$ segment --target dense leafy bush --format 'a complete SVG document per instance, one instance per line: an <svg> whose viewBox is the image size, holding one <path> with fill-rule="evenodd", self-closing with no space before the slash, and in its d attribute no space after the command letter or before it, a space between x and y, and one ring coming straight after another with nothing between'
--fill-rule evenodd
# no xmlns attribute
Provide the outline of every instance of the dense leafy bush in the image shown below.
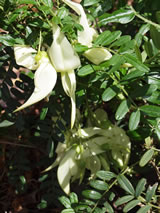
<svg viewBox="0 0 160 213"><path fill-rule="evenodd" d="M84 0L79 4L69 0L0 0L0 97L0 168L1 172L0 199L0 207L2 212L84 212L94 213L131 212L143 213L152 212L158 212L160 208L159 201L160 159L159 155L160 149L160 77L159 73L160 61L160 5L159 0L127 0Z"/></svg>

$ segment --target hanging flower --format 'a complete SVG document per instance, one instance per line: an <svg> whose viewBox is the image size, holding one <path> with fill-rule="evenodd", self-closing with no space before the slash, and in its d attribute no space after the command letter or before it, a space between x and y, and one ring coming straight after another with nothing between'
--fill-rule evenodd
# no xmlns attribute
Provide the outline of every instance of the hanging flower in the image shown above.
<svg viewBox="0 0 160 213"><path fill-rule="evenodd" d="M97 34L95 30L91 27L90 27L88 22L87 17L83 8L81 4L74 2L70 0L63 0L66 4L74 10L80 17L79 22L83 27L83 31L78 31L77 35L78 39L78 42L83 45L87 46L92 49L87 50L84 54L85 57L93 63L94 63L97 65L104 61L109 60L112 56L112 55L106 48L102 47L100 47L92 48L92 42L95 36L96 38L97 36Z"/></svg>
<svg viewBox="0 0 160 213"><path fill-rule="evenodd" d="M71 44L70 43L61 31L59 26L55 24L53 24L53 41L51 47L48 48L48 53L51 61L57 72L61 72L61 79L63 88L66 94L70 97L71 101L72 108L71 115L71 129L73 126L75 121L76 111L75 95L76 85L76 78L74 70L80 66L80 60L78 55L74 50Z"/></svg>
<svg viewBox="0 0 160 213"><path fill-rule="evenodd" d="M17 64L25 67L29 69L36 70L34 80L35 88L32 94L28 100L21 106L14 111L16 112L37 102L48 96L53 89L56 83L57 77L57 72L61 72L62 85L66 94L70 97L71 101L72 108L71 113L71 129L73 126L75 121L76 113L75 93L76 87L76 79L75 74L73 70L80 66L80 59L67 39L56 24L53 24L53 41L51 47L48 48L48 54L42 50L38 52L32 48L27 46L15 46L14 51Z"/></svg>
<svg viewBox="0 0 160 213"><path fill-rule="evenodd" d="M54 87L56 83L57 77L57 73L55 69L52 65L50 61L46 52L42 51L38 52L32 48L27 46L15 46L14 49L15 56L17 64L25 67L29 69L36 70L34 78L34 82L35 88L32 94L28 100L21 106L14 111L15 112L16 112L25 108L33 104L38 102L48 96Z"/></svg>
<svg viewBox="0 0 160 213"><path fill-rule="evenodd" d="M129 160L131 145L130 141L124 130L117 126L111 124L105 111L101 109L95 111L96 120L98 121L99 126L103 126L103 128L91 125L91 127L74 129L70 130L65 133L65 140L63 144L59 142L56 149L57 157L54 163L43 172L46 172L57 166L58 166L57 175L58 180L61 187L66 194L70 194L70 183L77 179L80 179L80 183L82 182L86 169L90 170L91 174L91 178L95 177L97 171L101 169L110 170L110 162L108 159L108 155L110 155L109 159L113 159L116 163L116 167L122 169L126 168Z"/></svg>

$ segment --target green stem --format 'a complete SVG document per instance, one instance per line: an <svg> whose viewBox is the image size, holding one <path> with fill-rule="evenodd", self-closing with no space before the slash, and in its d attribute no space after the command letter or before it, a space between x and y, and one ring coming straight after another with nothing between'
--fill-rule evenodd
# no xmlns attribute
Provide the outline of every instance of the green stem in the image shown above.
<svg viewBox="0 0 160 213"><path fill-rule="evenodd" d="M128 93L123 86L120 85L118 80L117 80L113 74L110 75L110 76L116 84L117 85L118 85L121 90L125 95L126 96L127 96L130 101L133 105L135 107L136 107L137 110L137 105L135 103L129 95Z"/></svg>
<svg viewBox="0 0 160 213"><path fill-rule="evenodd" d="M130 8L134 13L135 15L136 16L145 22L151 25L156 27L156 28L160 29L160 25L155 23L156 22L152 22L152 21L145 18L138 13L137 12L131 5Z"/></svg>
<svg viewBox="0 0 160 213"><path fill-rule="evenodd" d="M160 149L159 149L152 147L153 150L156 151L160 152Z"/></svg>
<svg viewBox="0 0 160 213"><path fill-rule="evenodd" d="M39 41L38 52L40 52L42 41L42 35L40 30L40 36Z"/></svg>
<svg viewBox="0 0 160 213"><path fill-rule="evenodd" d="M109 189L105 191L102 195L102 196L97 202L93 208L90 213L93 213L94 211L98 205L100 201L111 188L115 185L118 181L116 178L111 184L109 187ZM121 174L125 174L130 168L128 167L123 171L122 170ZM135 166L135 164L139 163L137 162L134 164L132 165ZM132 166L131 165L131 167L132 167Z"/></svg>
<svg viewBox="0 0 160 213"><path fill-rule="evenodd" d="M148 203L148 205L154 208L159 209L160 209L160 207L152 204L150 203Z"/></svg>

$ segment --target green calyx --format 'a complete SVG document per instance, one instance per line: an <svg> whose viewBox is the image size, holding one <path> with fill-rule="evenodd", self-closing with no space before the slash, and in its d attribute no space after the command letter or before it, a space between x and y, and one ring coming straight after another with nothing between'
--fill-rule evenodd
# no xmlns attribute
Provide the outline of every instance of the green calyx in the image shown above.
<svg viewBox="0 0 160 213"><path fill-rule="evenodd" d="M39 51L35 57L35 59L38 64L41 63L44 58L48 59L48 56L46 52L44 51Z"/></svg>

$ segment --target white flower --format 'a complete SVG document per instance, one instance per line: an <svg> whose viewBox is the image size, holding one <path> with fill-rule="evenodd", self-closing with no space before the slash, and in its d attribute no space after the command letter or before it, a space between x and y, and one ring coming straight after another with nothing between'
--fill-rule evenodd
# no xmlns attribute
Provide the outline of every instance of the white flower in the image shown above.
<svg viewBox="0 0 160 213"><path fill-rule="evenodd" d="M15 112L16 112L25 108L33 104L38 102L48 96L54 87L56 83L57 77L57 73L56 71L50 62L46 52L40 52L36 55L34 54L38 53L33 48L26 46L16 46L15 45L14 50L16 61L18 65L21 65L29 69L33 69L33 70L37 69L35 73L34 80L35 88L32 94L28 100L21 106L14 111ZM35 59L38 58L38 60Z"/></svg>
<svg viewBox="0 0 160 213"><path fill-rule="evenodd" d="M53 41L51 45L52 46L48 48L48 53L52 63L55 68L57 72L68 72L77 68L80 66L80 61L79 57L75 51L70 43L61 31L60 27L58 25L54 24L53 25Z"/></svg>
<svg viewBox="0 0 160 213"><path fill-rule="evenodd" d="M70 0L63 0L66 4L74 10L80 17L79 22L83 27L83 31L78 31L78 36L77 34L78 40L78 42L91 48L84 53L84 56L93 63L97 65L104 61L109 60L112 56L112 55L107 49L103 47L97 48L92 48L92 42L93 40L97 35L96 31L91 27L90 27L88 22L87 17L83 8L79 3L74 2Z"/></svg>
<svg viewBox="0 0 160 213"><path fill-rule="evenodd" d="M72 108L71 113L71 129L73 126L75 121L76 113L75 93L76 87L76 79L75 75L74 70L80 66L80 60L78 54L74 50L71 44L60 30L59 26L53 23L53 41L51 47L48 48L48 54L43 51L38 52L32 48L27 46L15 46L14 51L17 64L25 67L29 69L36 70L34 80L35 87L34 91L28 100L21 106L15 110L15 112L25 108L41 100L50 94L56 83L57 79L57 72L61 72L62 85L66 94L70 97L71 101Z"/></svg>
<svg viewBox="0 0 160 213"><path fill-rule="evenodd" d="M83 31L78 31L78 42L89 47L93 46L92 45L93 37L97 35L96 31L92 28L90 27L88 22L87 17L83 8L81 4L74 2L70 0L63 0L66 4L74 10L80 17L79 23L83 26Z"/></svg>
<svg viewBox="0 0 160 213"><path fill-rule="evenodd" d="M27 68L32 70L36 70L38 67L38 65L36 61L35 62L35 57L37 53L38 52L34 49L28 46L21 46L15 45L14 48L14 50L16 62L19 65L21 65Z"/></svg>
<svg viewBox="0 0 160 213"><path fill-rule="evenodd" d="M76 87L76 79L75 75L74 70L80 66L80 60L78 55L74 50L71 44L60 30L59 26L55 24L53 24L53 41L51 47L48 48L48 53L52 63L55 68L57 72L61 72L61 78L63 87L66 94L70 97L71 101L72 108L71 115L71 129L73 126L75 121L76 113L75 93Z"/></svg>

